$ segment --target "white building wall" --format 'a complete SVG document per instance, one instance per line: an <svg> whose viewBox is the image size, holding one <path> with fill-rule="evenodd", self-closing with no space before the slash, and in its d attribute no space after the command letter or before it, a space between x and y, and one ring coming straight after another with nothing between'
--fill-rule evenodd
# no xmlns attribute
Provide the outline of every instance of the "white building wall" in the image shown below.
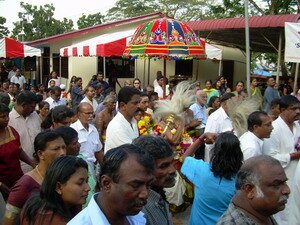
<svg viewBox="0 0 300 225"><path fill-rule="evenodd" d="M193 65L193 72L192 77L190 80L194 81L198 81L201 83L201 87L204 88L204 81L210 79L214 82L219 75L222 74L222 63L221 66L221 70L219 73L220 61L218 60L206 59L208 60L194 60ZM141 80L144 85L153 84L153 82L156 78L156 72L159 70L163 71L163 59L150 59L150 66L148 66L149 59L137 59L136 62L136 76ZM246 82L246 70L245 57L243 53L239 49L220 46L214 45L223 50L223 60L234 60L233 84L240 80ZM167 61L166 75L169 79L169 77L175 75L175 63L177 62L170 60L172 61Z"/></svg>
<svg viewBox="0 0 300 225"><path fill-rule="evenodd" d="M97 73L98 69L97 61L97 57L69 57L69 79L61 79L61 82L68 86L69 80L73 75L83 77L83 87L87 84L93 75ZM136 28L142 21L138 23L134 23L106 29L96 33L92 32L76 37L64 39L50 44L50 72L53 67L52 53L59 53L59 49L105 33L109 33ZM151 59L149 64L149 59L136 59L135 77L138 77L142 82L143 86L148 84L153 84L153 82L156 78L156 72L159 70L163 71L163 59ZM196 81L196 80L201 82L203 88L204 81L208 79L215 81L219 73L219 61L209 59L205 60L194 60L193 65L193 72L191 80ZM238 49L215 45L217 47L223 50L223 60L234 60L234 68L233 83L239 80L246 81L245 55ZM175 65L176 61L166 61L166 75L168 78L175 75ZM126 79L120 79L117 79L122 86Z"/></svg>

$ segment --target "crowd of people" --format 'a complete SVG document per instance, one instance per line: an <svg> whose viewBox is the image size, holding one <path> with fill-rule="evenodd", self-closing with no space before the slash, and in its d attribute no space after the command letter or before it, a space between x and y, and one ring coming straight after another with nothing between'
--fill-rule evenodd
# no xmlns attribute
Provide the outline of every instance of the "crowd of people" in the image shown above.
<svg viewBox="0 0 300 225"><path fill-rule="evenodd" d="M0 220L5 225L20 224L24 225L103 224L123 225L127 224L174 225L172 215L185 210L191 205L189 225L238 224L264 224L297 225L300 220L300 178L298 174L300 170L300 102L287 85L279 92L273 77L267 78L267 88L262 93L256 78L252 79L249 94L240 80L233 88L228 86L226 77L220 75L215 82L208 80L202 85L197 82L167 80L158 70L154 83L144 86L138 78L126 80L118 93L104 78L102 73L93 76L86 87L82 86L82 78L73 76L68 87L60 82L55 71L51 72L46 85L38 84L38 90L26 87L26 81L18 69L14 67L15 74L7 74L7 79L1 81L0 92Z"/></svg>

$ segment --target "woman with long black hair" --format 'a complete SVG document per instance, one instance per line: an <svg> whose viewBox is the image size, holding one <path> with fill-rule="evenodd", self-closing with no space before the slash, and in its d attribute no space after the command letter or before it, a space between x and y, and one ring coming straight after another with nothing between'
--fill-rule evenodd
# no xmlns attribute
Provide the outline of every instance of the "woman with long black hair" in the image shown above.
<svg viewBox="0 0 300 225"><path fill-rule="evenodd" d="M58 158L51 164L46 173L45 178L42 184L40 194L29 199L25 205L21 214L20 225L64 225L70 220L81 210L81 206L86 202L86 198L90 189L87 183L88 177L88 165L83 159L72 156L64 156Z"/></svg>
<svg viewBox="0 0 300 225"><path fill-rule="evenodd" d="M180 171L194 184L194 199L189 224L192 225L201 224L210 225L214 225L226 210L231 200L235 193L235 177L243 162L243 154L240 148L240 143L237 137L232 132L226 132L218 135L214 147L211 152L212 152L211 162L209 163L190 157L204 140L202 139L203 135L184 153L184 162Z"/></svg>

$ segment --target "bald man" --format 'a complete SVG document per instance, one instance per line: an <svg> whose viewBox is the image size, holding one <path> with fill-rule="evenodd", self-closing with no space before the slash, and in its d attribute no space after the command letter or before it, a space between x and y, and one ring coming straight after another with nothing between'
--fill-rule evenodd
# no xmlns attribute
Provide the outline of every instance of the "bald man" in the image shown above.
<svg viewBox="0 0 300 225"><path fill-rule="evenodd" d="M265 155L258 156L255 156L246 160L237 175L236 182L236 187L237 191L230 204L227 210L218 221L217 225L229 225L262 224L277 224L272 216L276 213L285 209L290 192L290 190L286 182L287 181L287 177L283 168L278 160L272 157Z"/></svg>
<svg viewBox="0 0 300 225"><path fill-rule="evenodd" d="M194 119L201 121L201 128L204 128L207 121L206 108L207 97L207 93L201 90L198 90L196 93L196 101L195 103L191 105L189 109L193 111Z"/></svg>

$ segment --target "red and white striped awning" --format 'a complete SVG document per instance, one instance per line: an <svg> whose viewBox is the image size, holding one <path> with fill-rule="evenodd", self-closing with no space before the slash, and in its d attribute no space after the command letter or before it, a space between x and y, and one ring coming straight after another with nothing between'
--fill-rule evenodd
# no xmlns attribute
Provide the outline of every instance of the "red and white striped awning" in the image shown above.
<svg viewBox="0 0 300 225"><path fill-rule="evenodd" d="M118 56L122 56L124 50L126 45L129 41L135 30L131 30L123 31L112 33L104 34L70 46L66 47L60 49L60 55L65 57L70 56L100 56L105 57Z"/></svg>
<svg viewBox="0 0 300 225"><path fill-rule="evenodd" d="M65 57L72 56L98 56L105 57L118 56L122 56L127 43L129 42L135 31L135 29L131 30L123 31L112 33L104 34L70 46L61 48L60 51L60 55ZM222 50L209 44L202 40L201 39L201 43L205 46L205 51L207 58L211 59L222 60Z"/></svg>
<svg viewBox="0 0 300 225"><path fill-rule="evenodd" d="M5 37L0 39L0 58L23 58L29 56L41 56L41 50L33 47L29 46L17 41L10 38Z"/></svg>
<svg viewBox="0 0 300 225"><path fill-rule="evenodd" d="M222 50L214 46L209 44L203 40L201 38L200 40L203 46L205 46L205 53L208 59L222 60Z"/></svg>

